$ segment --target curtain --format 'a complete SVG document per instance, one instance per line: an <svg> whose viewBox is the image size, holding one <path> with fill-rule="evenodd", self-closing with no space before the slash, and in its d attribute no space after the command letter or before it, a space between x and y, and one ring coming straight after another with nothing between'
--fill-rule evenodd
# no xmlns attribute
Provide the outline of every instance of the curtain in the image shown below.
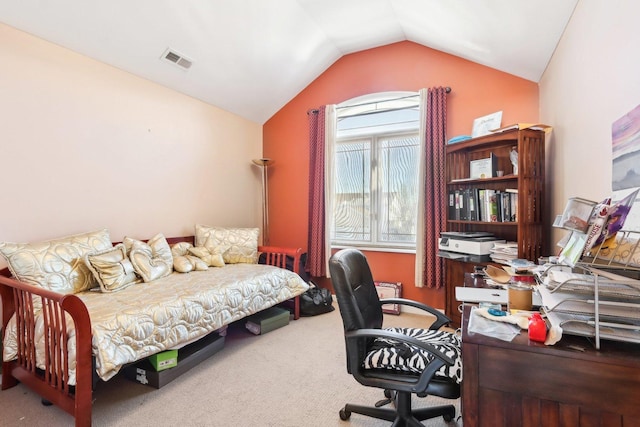
<svg viewBox="0 0 640 427"><path fill-rule="evenodd" d="M446 224L445 197L445 168L446 88L442 87L433 88L420 90L420 105L421 113L420 134L423 139L421 146L423 150L420 157L420 165L418 211L418 223L416 240L416 260L415 283L417 287L441 288L444 282L443 277L444 269L442 259L437 256L438 248L438 239Z"/></svg>
<svg viewBox="0 0 640 427"><path fill-rule="evenodd" d="M336 131L335 124L335 104L308 111L309 127L309 145L310 149L309 164L309 194L308 217L308 251L306 269L311 276L320 277L324 276L329 277L328 270L328 261L331 250L330 244L331 226L330 218L325 213L331 211L332 202L330 189L333 184L333 149Z"/></svg>

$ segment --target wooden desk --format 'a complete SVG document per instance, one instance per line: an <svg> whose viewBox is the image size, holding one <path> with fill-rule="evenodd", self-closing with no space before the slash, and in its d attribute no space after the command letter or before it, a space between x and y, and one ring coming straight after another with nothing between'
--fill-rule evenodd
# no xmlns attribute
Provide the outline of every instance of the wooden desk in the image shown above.
<svg viewBox="0 0 640 427"><path fill-rule="evenodd" d="M529 341L526 332L522 333L510 343L479 334L469 333L467 329L471 307L465 306L463 312L463 365L462 410L464 427L490 426L495 427L525 427L530 426L543 427L640 426L640 345L608 341L604 341L601 350L596 350L586 338L566 336L553 347Z"/></svg>

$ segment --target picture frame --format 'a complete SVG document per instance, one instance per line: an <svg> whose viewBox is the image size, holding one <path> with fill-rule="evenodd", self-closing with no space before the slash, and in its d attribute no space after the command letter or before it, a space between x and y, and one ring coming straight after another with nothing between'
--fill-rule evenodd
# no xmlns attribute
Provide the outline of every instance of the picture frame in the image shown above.
<svg viewBox="0 0 640 427"><path fill-rule="evenodd" d="M501 127L502 111L499 111L482 117L476 118L473 123L472 134L473 138L485 135L490 134L492 129L497 129Z"/></svg>
<svg viewBox="0 0 640 427"><path fill-rule="evenodd" d="M401 282L389 282L375 281L374 283L377 292L380 299L391 298L400 298L402 295L402 286ZM401 311L399 304L383 304L382 309L383 313L399 315Z"/></svg>
<svg viewBox="0 0 640 427"><path fill-rule="evenodd" d="M494 177L496 174L496 157L491 153L490 157L482 159L474 160L470 161L470 179L482 179Z"/></svg>

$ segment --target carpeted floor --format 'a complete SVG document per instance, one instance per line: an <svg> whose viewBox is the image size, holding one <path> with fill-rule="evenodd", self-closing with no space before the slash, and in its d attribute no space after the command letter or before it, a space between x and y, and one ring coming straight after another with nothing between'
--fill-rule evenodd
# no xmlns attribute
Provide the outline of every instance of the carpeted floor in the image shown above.
<svg viewBox="0 0 640 427"><path fill-rule="evenodd" d="M108 382L99 383L94 393L93 426L249 426L268 427L387 426L391 423L353 414L349 421L341 421L338 412L346 402L370 405L382 398L382 390L360 386L346 371L341 318L337 309L332 313L292 321L289 325L260 336L255 336L246 331L240 323L232 325L222 350L161 389L156 389L130 381L120 374ZM0 392L0 426L73 426L73 418L58 408L41 406L39 397L22 385ZM385 326L425 326L429 324L429 317L405 313L398 316L386 315ZM426 406L449 401L433 397L422 399L414 397L414 406ZM443 426L462 426L462 421L447 424L441 418L425 422L428 427ZM459 400L453 401L459 413Z"/></svg>

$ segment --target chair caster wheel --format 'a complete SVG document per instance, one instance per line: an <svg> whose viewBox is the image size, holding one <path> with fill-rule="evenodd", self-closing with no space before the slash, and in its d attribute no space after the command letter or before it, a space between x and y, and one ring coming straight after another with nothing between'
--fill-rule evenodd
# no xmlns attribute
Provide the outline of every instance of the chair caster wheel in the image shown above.
<svg viewBox="0 0 640 427"><path fill-rule="evenodd" d="M392 395L392 391L388 389L385 389L384 391L384 395L387 399L391 399L393 394Z"/></svg>
<svg viewBox="0 0 640 427"><path fill-rule="evenodd" d="M41 399L41 404L44 406L52 406L53 404L53 403L45 399Z"/></svg>
<svg viewBox="0 0 640 427"><path fill-rule="evenodd" d="M341 420L345 421L349 419L351 415L351 412L343 408L339 411L339 415Z"/></svg>

